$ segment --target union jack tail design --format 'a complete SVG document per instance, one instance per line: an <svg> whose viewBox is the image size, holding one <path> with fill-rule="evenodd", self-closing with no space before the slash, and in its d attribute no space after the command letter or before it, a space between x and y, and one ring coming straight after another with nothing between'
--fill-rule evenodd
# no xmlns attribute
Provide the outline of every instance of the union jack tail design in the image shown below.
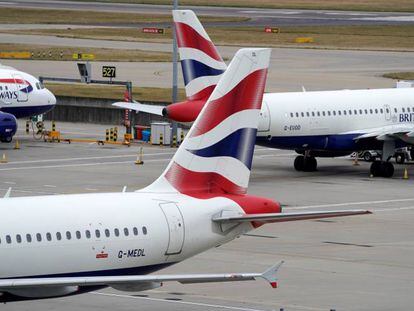
<svg viewBox="0 0 414 311"><path fill-rule="evenodd" d="M176 191L193 196L202 196L206 194L245 194L248 186L259 116L266 79L271 49L240 49L219 82L178 150L163 174L147 189L171 191Z"/></svg>
<svg viewBox="0 0 414 311"><path fill-rule="evenodd" d="M194 12L190 10L173 10L173 16L183 75L185 86L186 95L188 100L207 100L211 94L227 67L218 52L215 46L201 24Z"/></svg>

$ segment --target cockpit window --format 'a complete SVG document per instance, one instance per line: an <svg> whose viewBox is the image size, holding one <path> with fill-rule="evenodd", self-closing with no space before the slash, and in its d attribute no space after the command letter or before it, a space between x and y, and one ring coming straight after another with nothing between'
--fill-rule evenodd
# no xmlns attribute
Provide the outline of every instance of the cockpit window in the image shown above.
<svg viewBox="0 0 414 311"><path fill-rule="evenodd" d="M45 87L42 82L39 81L39 83L40 89L44 89Z"/></svg>
<svg viewBox="0 0 414 311"><path fill-rule="evenodd" d="M37 90L40 90L40 83L38 82L36 82L36 86Z"/></svg>

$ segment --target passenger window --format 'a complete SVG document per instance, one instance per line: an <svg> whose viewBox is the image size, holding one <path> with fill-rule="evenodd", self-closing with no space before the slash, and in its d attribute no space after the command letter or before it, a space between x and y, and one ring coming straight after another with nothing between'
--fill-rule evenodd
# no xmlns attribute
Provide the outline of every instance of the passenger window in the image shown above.
<svg viewBox="0 0 414 311"><path fill-rule="evenodd" d="M96 228L95 233L96 238L100 238L101 234L99 230L97 229Z"/></svg>
<svg viewBox="0 0 414 311"><path fill-rule="evenodd" d="M0 91L4 90L3 89L1 85L0 87Z"/></svg>
<svg viewBox="0 0 414 311"><path fill-rule="evenodd" d="M394 108L395 113L399 112L398 111L397 108Z"/></svg>
<svg viewBox="0 0 414 311"><path fill-rule="evenodd" d="M387 107L386 109L386 113L390 113L390 111Z"/></svg>
<svg viewBox="0 0 414 311"><path fill-rule="evenodd" d="M76 231L76 237L77 239L81 239L81 235L80 231Z"/></svg>
<svg viewBox="0 0 414 311"><path fill-rule="evenodd" d="M366 108L365 110L365 114L368 114L368 110Z"/></svg>
<svg viewBox="0 0 414 311"><path fill-rule="evenodd" d="M86 238L89 239L91 238L91 234L89 230L86 230L85 233Z"/></svg>
<svg viewBox="0 0 414 311"><path fill-rule="evenodd" d="M375 109L375 114L378 114L378 109Z"/></svg>
<svg viewBox="0 0 414 311"><path fill-rule="evenodd" d="M46 235L46 237L47 241L51 241L52 240L52 236L51 233L47 232Z"/></svg>
<svg viewBox="0 0 414 311"><path fill-rule="evenodd" d="M128 228L124 228L124 234L125 236L129 236L129 232Z"/></svg>
<svg viewBox="0 0 414 311"><path fill-rule="evenodd" d="M296 113L296 117L299 117L299 113L297 111Z"/></svg>
<svg viewBox="0 0 414 311"><path fill-rule="evenodd" d="M57 240L60 241L62 238L62 236L60 232L57 232L56 235Z"/></svg>
<svg viewBox="0 0 414 311"><path fill-rule="evenodd" d="M110 233L109 229L105 229L105 235L106 237L110 237Z"/></svg>
<svg viewBox="0 0 414 311"><path fill-rule="evenodd" d="M325 116L325 111L322 111L322 115Z"/></svg>
<svg viewBox="0 0 414 311"><path fill-rule="evenodd" d="M71 232L67 231L66 234L66 236L67 240L71 240Z"/></svg>
<svg viewBox="0 0 414 311"><path fill-rule="evenodd" d="M30 243L32 242L32 238L30 234L26 234L26 240L29 244Z"/></svg>
<svg viewBox="0 0 414 311"><path fill-rule="evenodd" d="M341 115L341 111L339 109L338 114L339 115Z"/></svg>
<svg viewBox="0 0 414 311"><path fill-rule="evenodd" d="M311 117L310 116L309 112L306 112L307 117Z"/></svg>
<svg viewBox="0 0 414 311"><path fill-rule="evenodd" d="M21 243L22 241L21 235L19 233L18 235L17 233L16 238L17 243Z"/></svg>
<svg viewBox="0 0 414 311"><path fill-rule="evenodd" d="M312 117L315 117L315 112L312 111Z"/></svg>
<svg viewBox="0 0 414 311"><path fill-rule="evenodd" d="M8 90L8 86L5 86L5 90Z"/></svg>
<svg viewBox="0 0 414 311"><path fill-rule="evenodd" d="M304 117L304 113L302 112L301 111L301 116Z"/></svg>
<svg viewBox="0 0 414 311"><path fill-rule="evenodd" d="M144 235L148 234L147 233L147 229L144 225L142 228L142 230Z"/></svg>
<svg viewBox="0 0 414 311"><path fill-rule="evenodd" d="M336 111L333 111L333 115L336 116Z"/></svg>
<svg viewBox="0 0 414 311"><path fill-rule="evenodd" d="M373 115L373 110L372 109L369 110L371 115L372 113Z"/></svg>
<svg viewBox="0 0 414 311"><path fill-rule="evenodd" d="M115 228L114 231L115 236L118 237L119 237L119 229L117 228Z"/></svg>
<svg viewBox="0 0 414 311"><path fill-rule="evenodd" d="M383 109L381 107L380 112L382 115L383 113Z"/></svg>
<svg viewBox="0 0 414 311"><path fill-rule="evenodd" d="M11 239L10 235L6 235L6 242L9 244L11 244Z"/></svg>
<svg viewBox="0 0 414 311"><path fill-rule="evenodd" d="M318 110L317 114L318 118L320 116L320 112Z"/></svg>
<svg viewBox="0 0 414 311"><path fill-rule="evenodd" d="M407 110L407 112L410 112L410 107L408 107Z"/></svg>
<svg viewBox="0 0 414 311"><path fill-rule="evenodd" d="M133 229L133 233L136 237L138 234L138 230L135 226Z"/></svg>
<svg viewBox="0 0 414 311"><path fill-rule="evenodd" d="M331 116L331 112L329 111L327 111L328 116Z"/></svg>
<svg viewBox="0 0 414 311"><path fill-rule="evenodd" d="M402 108L402 112L404 113L405 112L405 108Z"/></svg>
<svg viewBox="0 0 414 311"><path fill-rule="evenodd" d="M39 243L40 242L42 241L42 237L40 233L37 233L36 235L36 239Z"/></svg>
<svg viewBox="0 0 414 311"><path fill-rule="evenodd" d="M294 117L293 113L290 113L290 117L293 118Z"/></svg>

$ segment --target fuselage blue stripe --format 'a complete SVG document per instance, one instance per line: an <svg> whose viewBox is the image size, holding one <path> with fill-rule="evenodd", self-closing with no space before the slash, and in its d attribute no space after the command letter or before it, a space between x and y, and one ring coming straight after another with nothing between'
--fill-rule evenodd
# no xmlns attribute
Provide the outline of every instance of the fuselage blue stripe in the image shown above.
<svg viewBox="0 0 414 311"><path fill-rule="evenodd" d="M208 76L216 76L221 74L225 71L224 70L218 69L213 68L205 64L195 60L189 59L184 59L186 60L181 60L181 64L182 68L184 81L186 85L193 80L199 77Z"/></svg>
<svg viewBox="0 0 414 311"><path fill-rule="evenodd" d="M234 132L218 142L208 147L202 149L196 150L187 150L194 154L201 157L232 157L237 159L243 163L247 168L251 169L254 145L256 137L257 129L251 128L243 128Z"/></svg>

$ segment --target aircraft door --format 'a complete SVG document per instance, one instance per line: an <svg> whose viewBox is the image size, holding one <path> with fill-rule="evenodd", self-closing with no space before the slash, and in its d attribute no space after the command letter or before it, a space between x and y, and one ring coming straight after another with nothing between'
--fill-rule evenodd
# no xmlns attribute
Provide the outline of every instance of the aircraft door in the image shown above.
<svg viewBox="0 0 414 311"><path fill-rule="evenodd" d="M14 74L13 77L15 84L17 88L17 101L20 102L24 102L28 100L28 86L25 82L25 81L20 75Z"/></svg>
<svg viewBox="0 0 414 311"><path fill-rule="evenodd" d="M184 220L180 210L178 206L174 203L160 203L160 207L163 212L167 222L169 230L169 241L167 249L164 255L172 255L181 253L184 243L185 232L184 229Z"/></svg>
<svg viewBox="0 0 414 311"><path fill-rule="evenodd" d="M262 108L260 112L259 119L258 132L266 132L270 130L270 114L268 106L266 102L264 101L263 100L262 107Z"/></svg>
<svg viewBox="0 0 414 311"><path fill-rule="evenodd" d="M389 105L384 105L384 111L385 119L386 121L390 121L391 119L391 109Z"/></svg>

